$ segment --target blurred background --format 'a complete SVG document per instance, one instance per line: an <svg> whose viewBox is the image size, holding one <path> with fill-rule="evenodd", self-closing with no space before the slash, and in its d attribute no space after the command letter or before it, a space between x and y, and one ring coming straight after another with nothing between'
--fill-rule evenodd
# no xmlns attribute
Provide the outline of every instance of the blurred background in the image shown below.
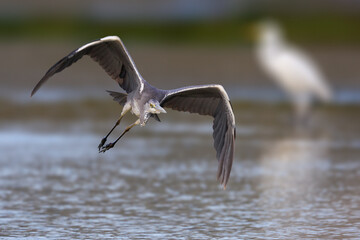
<svg viewBox="0 0 360 240"><path fill-rule="evenodd" d="M241 236L245 238L300 238L358 237L360 232L360 154L360 82L360 2L355 0L288 1L284 0L231 0L223 1L209 0L155 1L137 0L19 1L1 0L0 8L0 236L63 238L172 238L191 237L202 239ZM117 35L122 39L143 77L156 87L167 89L190 85L217 83L225 87L233 104L237 125L236 153L228 190L220 190L215 179L217 166L212 137L212 118L172 111L161 117L161 124L150 120L146 127L131 130L115 148L105 154L97 154L97 145L119 116L122 108L104 91L120 89L98 65L87 57L50 79L36 95L30 98L32 88L52 65L75 49L88 42L109 35ZM256 43L252 31L254 24L269 17L281 25L287 40L305 52L320 69L334 93L331 103L313 105L306 124L296 124L292 107L286 93L274 83L261 67L255 55ZM113 137L135 118L127 117Z"/></svg>

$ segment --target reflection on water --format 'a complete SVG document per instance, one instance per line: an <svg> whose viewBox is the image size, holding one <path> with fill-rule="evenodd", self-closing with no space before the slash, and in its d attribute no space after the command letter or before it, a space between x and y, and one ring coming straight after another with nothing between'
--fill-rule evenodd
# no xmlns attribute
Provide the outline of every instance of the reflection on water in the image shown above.
<svg viewBox="0 0 360 240"><path fill-rule="evenodd" d="M325 220L323 224L327 226L326 219L333 214L337 215L342 206L339 205L340 209L334 209L329 205L333 204L329 198L330 191L326 188L322 188L322 184L330 188L328 180L330 167L328 155L328 148L331 141L327 139L315 139L297 134L276 140L271 140L265 146L259 162L262 170L259 184L261 187L261 192L259 200L259 206L269 219L293 219L297 224L288 225L284 231L299 231L300 225L304 235L315 237L320 237L319 227L315 222ZM279 231L277 235L282 236L283 232ZM329 233L325 233L324 237ZM335 221L342 221L338 219Z"/></svg>
<svg viewBox="0 0 360 240"><path fill-rule="evenodd" d="M314 138L306 136L303 134L293 134L284 138L271 140L269 144L264 147L264 151L259 163L271 173L263 176L263 182L268 184L275 185L287 190L294 189L301 195L303 191L308 191L309 183L314 182L319 182L322 175L317 174L319 169L326 171L328 170L329 164L328 148L331 141L326 138ZM286 182L282 181L286 178Z"/></svg>
<svg viewBox="0 0 360 240"><path fill-rule="evenodd" d="M358 238L360 230L360 173L358 125L350 124L359 118L353 111L338 109L322 110L318 120L321 124L312 127L308 133L294 133L284 116L290 114L290 110L275 107L269 110L260 106L246 106L234 104L239 129L236 144L236 157L228 188L225 192L216 181L217 166L212 138L212 122L210 118L170 112L162 117L162 123L152 121L144 128L135 128L124 137L114 149L103 154L97 153L97 145L117 117L108 115L97 105L85 103L80 113L65 121L42 104L50 118L27 115L28 119L12 121L15 117L9 117L0 121L0 237L35 238L101 239L113 237L125 239L169 239L173 238L208 239L218 238L229 239L243 238L247 239ZM99 119L81 115L93 111L95 116L102 115ZM270 111L276 115L268 117ZM322 123L326 118L326 127Z"/></svg>

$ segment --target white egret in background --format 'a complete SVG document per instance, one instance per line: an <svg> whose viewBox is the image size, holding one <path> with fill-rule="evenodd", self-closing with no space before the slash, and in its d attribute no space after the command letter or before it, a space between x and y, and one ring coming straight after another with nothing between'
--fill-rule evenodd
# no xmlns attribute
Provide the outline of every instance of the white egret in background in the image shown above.
<svg viewBox="0 0 360 240"><path fill-rule="evenodd" d="M290 97L295 106L296 114L297 119L304 119L308 114L310 105L313 99L316 98L326 102L330 101L332 96L332 91L319 70L309 57L308 57L301 51L295 47L287 43L283 37L283 34L279 26L274 21L265 21L258 24L257 29L258 40L257 55L261 65L270 78L283 88Z"/></svg>

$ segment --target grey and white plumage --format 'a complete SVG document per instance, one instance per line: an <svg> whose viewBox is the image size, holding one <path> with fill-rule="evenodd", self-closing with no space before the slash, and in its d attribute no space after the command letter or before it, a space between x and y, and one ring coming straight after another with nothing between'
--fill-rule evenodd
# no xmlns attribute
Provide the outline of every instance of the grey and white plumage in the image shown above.
<svg viewBox="0 0 360 240"><path fill-rule="evenodd" d="M115 36L109 36L89 43L75 50L51 67L44 76L34 88L30 96L35 94L42 84L55 74L70 66L85 55L89 55L94 60L112 77L127 94L109 91L110 95L123 106L121 116L116 125L102 141L98 148L104 152L113 146L117 141L104 147L107 137L118 124L125 113L129 110L140 118L133 125L129 126L117 140L132 127L139 124L143 127L151 116L159 120L158 114L167 112L162 107L185 112L196 113L203 115L209 115L214 117L213 130L214 146L217 152L218 166L217 178L225 188L228 182L232 166L234 154L234 143L236 135L235 120L230 101L226 92L222 86L215 84L211 85L191 86L170 90L164 90L156 88L144 80L137 69L131 57L119 37Z"/></svg>

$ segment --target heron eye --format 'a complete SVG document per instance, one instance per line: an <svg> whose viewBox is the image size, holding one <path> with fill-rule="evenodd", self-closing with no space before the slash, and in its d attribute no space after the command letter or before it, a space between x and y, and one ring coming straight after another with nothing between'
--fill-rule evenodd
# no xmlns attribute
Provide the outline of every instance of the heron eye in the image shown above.
<svg viewBox="0 0 360 240"><path fill-rule="evenodd" d="M155 105L151 103L150 102L150 107L153 108L155 108Z"/></svg>

